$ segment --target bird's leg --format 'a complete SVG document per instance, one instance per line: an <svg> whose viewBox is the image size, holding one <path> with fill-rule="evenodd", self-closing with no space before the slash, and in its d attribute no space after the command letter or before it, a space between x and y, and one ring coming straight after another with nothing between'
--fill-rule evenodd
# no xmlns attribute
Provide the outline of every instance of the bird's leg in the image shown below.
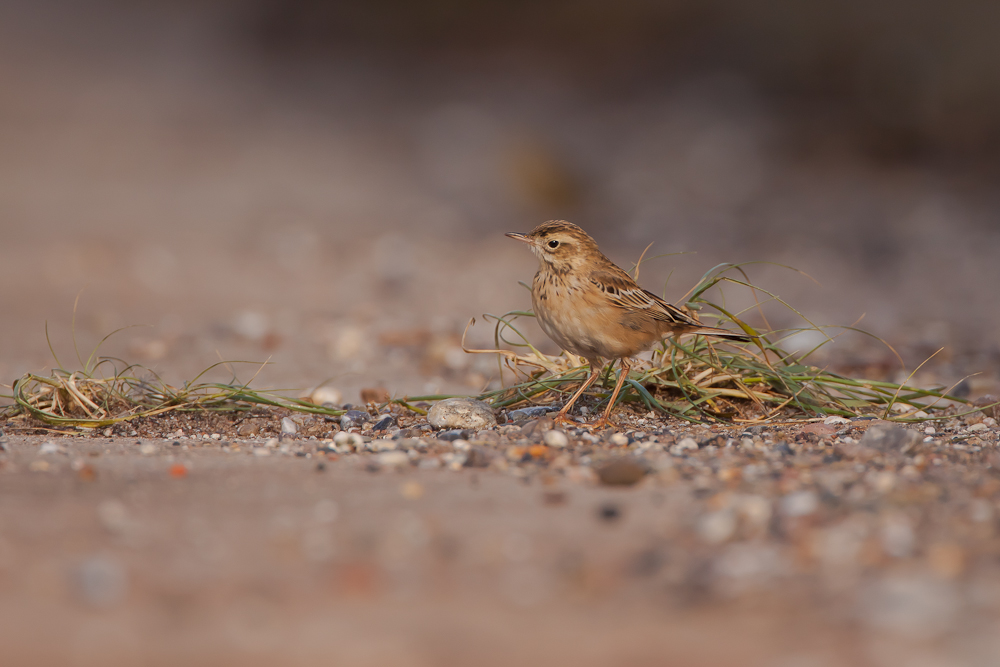
<svg viewBox="0 0 1000 667"><path fill-rule="evenodd" d="M569 411L573 405L584 392L597 378L601 370L601 366L595 362L590 362L591 372L589 376L571 398L557 414L554 418L555 423L559 423L572 422L568 416Z"/></svg>
<svg viewBox="0 0 1000 667"><path fill-rule="evenodd" d="M609 417L615 405L616 400L630 371L630 366L625 357L620 360L621 368L619 377L612 395L603 415L600 420L591 426L595 429L600 429L611 424Z"/></svg>

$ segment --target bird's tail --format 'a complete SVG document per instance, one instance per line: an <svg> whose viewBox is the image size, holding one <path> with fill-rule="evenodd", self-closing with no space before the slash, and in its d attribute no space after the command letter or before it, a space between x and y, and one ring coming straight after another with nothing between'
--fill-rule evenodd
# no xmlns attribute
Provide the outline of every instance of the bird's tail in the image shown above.
<svg viewBox="0 0 1000 667"><path fill-rule="evenodd" d="M700 326L685 330L680 333L687 334L705 335L728 340L742 342L751 342L753 338L743 333L735 332L720 328L703 326Z"/></svg>

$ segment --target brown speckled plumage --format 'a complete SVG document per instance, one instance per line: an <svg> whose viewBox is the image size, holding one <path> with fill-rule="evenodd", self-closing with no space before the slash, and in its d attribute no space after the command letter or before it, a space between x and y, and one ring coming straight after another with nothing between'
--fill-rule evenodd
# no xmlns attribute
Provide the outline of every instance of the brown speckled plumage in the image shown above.
<svg viewBox="0 0 1000 667"><path fill-rule="evenodd" d="M583 357L590 363L591 375L559 413L558 418L564 420L574 402L596 378L605 360L621 360L622 370L618 383L600 423L606 422L629 369L628 358L651 348L665 337L689 333L707 335L741 341L750 341L746 335L702 325L690 315L637 285L628 274L603 255L595 241L579 227L566 221L550 221L540 225L527 234L508 233L509 237L526 242L539 259L539 268L532 285L533 308L540 325L547 335L563 349Z"/></svg>

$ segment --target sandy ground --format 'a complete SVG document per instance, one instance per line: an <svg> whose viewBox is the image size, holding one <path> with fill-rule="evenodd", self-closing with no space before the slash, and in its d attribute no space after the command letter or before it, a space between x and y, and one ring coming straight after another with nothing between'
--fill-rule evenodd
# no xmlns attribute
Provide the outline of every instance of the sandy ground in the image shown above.
<svg viewBox="0 0 1000 667"><path fill-rule="evenodd" d="M493 381L494 358L462 354L459 339L471 316L470 344L488 347L493 334L480 315L527 307L534 259L502 235L553 217L568 217L590 229L611 257L627 268L652 240L651 254L684 252L643 265L641 283L675 300L718 262L759 260L792 264L820 282L774 266L753 265L750 275L820 323L861 324L899 347L909 370L945 345L916 381L967 382L971 397L994 391L1000 358L996 202L988 180L939 165L873 164L856 154L834 124L802 140L790 118L741 80L715 76L637 91L587 87L557 65L433 62L403 67L346 55L321 66L235 58L177 16L145 23L136 37L73 34L71 20L54 37L30 20L0 22L0 382L53 368L45 327L63 368L78 368L105 335L126 326L100 349L180 384L219 360L255 362L216 369L212 378L257 376L254 386L304 391L326 381L354 404L362 387L383 387L397 396L447 392L474 394ZM551 452L524 452L540 435L515 432L474 445L492 452L486 466L449 468L463 451L435 439L406 466L382 465L379 452L325 452L326 430L285 441L287 452L214 423L188 428L182 440L156 429L73 435L24 431L25 423L0 422L0 641L10 664L276 664L410 665L485 664L871 666L998 664L996 426L953 419L908 453L852 449L865 430L744 432L723 428L724 443L670 453L686 434L704 444L712 435L654 419L619 428L662 433L630 445L571 442L566 460ZM899 379L906 376L888 352L860 336L843 336L820 359L837 367ZM635 487L609 488L594 476L601 461L629 451L648 472ZM771 303L771 324L790 327L795 321Z"/></svg>

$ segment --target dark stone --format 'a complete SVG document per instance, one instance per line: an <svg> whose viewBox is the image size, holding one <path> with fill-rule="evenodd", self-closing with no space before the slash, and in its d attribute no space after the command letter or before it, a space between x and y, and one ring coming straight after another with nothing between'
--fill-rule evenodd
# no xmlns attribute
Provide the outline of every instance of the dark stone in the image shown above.
<svg viewBox="0 0 1000 667"><path fill-rule="evenodd" d="M322 472L326 470L326 463L321 461L317 463L316 467L316 471L318 472Z"/></svg>
<svg viewBox="0 0 1000 667"><path fill-rule="evenodd" d="M548 412L556 410L548 406L532 406L514 410L508 412L507 416L510 421L517 421L531 419L543 416Z"/></svg>
<svg viewBox="0 0 1000 667"><path fill-rule="evenodd" d="M460 439L467 440L471 437L474 431L466 429L454 429L437 433L437 437L439 440L452 441Z"/></svg>
<svg viewBox="0 0 1000 667"><path fill-rule="evenodd" d="M488 467L493 459L497 456L496 452L485 447L476 445L469 448L464 466L474 468L484 468Z"/></svg>
<svg viewBox="0 0 1000 667"><path fill-rule="evenodd" d="M179 441L173 441L172 444L172 446L180 446L181 444L181 442Z"/></svg>
<svg viewBox="0 0 1000 667"><path fill-rule="evenodd" d="M647 467L631 456L622 456L614 459L597 467L595 471L601 483L605 485L616 486L630 486L641 480L648 472Z"/></svg>
<svg viewBox="0 0 1000 667"><path fill-rule="evenodd" d="M883 452L894 452L905 453L919 443L922 439L919 433L897 426L889 424L873 424L865 432L858 444L862 447L868 447Z"/></svg>
<svg viewBox="0 0 1000 667"><path fill-rule="evenodd" d="M566 504L567 498L567 494L563 491L545 491L543 494L543 500L544 504L553 506Z"/></svg>
<svg viewBox="0 0 1000 667"><path fill-rule="evenodd" d="M697 447L702 448L713 445L719 448L724 448L727 443L727 438L723 435L720 434L711 436L699 442Z"/></svg>
<svg viewBox="0 0 1000 667"><path fill-rule="evenodd" d="M396 425L396 419L391 415L384 415L377 421L373 427L373 430L378 431L384 431Z"/></svg>
<svg viewBox="0 0 1000 667"><path fill-rule="evenodd" d="M985 415L991 417L1000 421L1000 398L993 395L987 394L973 401L973 405L976 407L982 408L981 412Z"/></svg>
<svg viewBox="0 0 1000 667"><path fill-rule="evenodd" d="M342 430L347 430L350 428L359 426L371 420L370 415L366 412L359 410L349 410L340 417L340 426Z"/></svg>
<svg viewBox="0 0 1000 667"><path fill-rule="evenodd" d="M602 520L612 522L618 520L621 516L621 511L618 506L618 505L612 502L607 502L598 507L598 517Z"/></svg>
<svg viewBox="0 0 1000 667"><path fill-rule="evenodd" d="M303 458L307 456L307 452L303 451L294 452L296 457L301 457Z"/></svg>
<svg viewBox="0 0 1000 667"><path fill-rule="evenodd" d="M794 454L794 451L789 447L788 443L784 441L780 441L774 446L774 450L782 455L789 456Z"/></svg>

